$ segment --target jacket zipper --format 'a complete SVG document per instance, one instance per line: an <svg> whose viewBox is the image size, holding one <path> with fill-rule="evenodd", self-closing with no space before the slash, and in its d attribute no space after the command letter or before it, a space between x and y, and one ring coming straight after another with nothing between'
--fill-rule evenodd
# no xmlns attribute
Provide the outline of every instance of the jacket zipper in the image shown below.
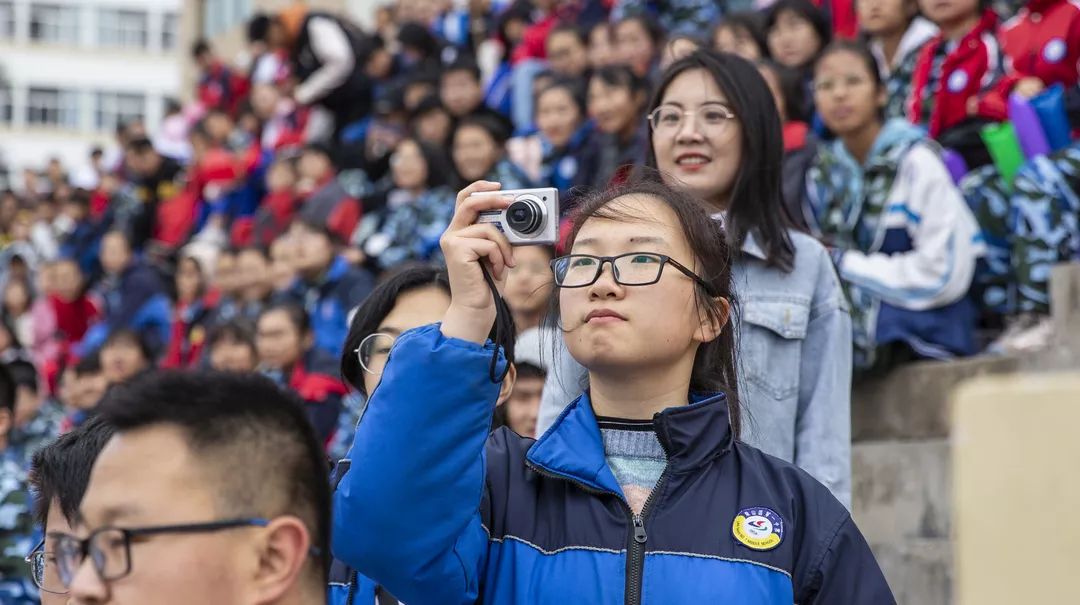
<svg viewBox="0 0 1080 605"><path fill-rule="evenodd" d="M625 605L640 605L643 579L644 549L648 538L643 519L651 508L655 495L663 486L667 479L668 471L666 467L643 506L641 514L635 514L625 499L613 492L596 489L572 478L545 470L526 460L526 467L543 476L568 482L591 494L615 496L623 506L630 522L631 529L628 539L625 597ZM667 455L666 446L661 443Z"/></svg>
<svg viewBox="0 0 1080 605"><path fill-rule="evenodd" d="M358 580L358 570L352 570L350 574L349 586L345 602L346 605L352 605L355 597L355 592Z"/></svg>
<svg viewBox="0 0 1080 605"><path fill-rule="evenodd" d="M665 484L668 476L669 465L667 465L644 503L640 514L634 514L627 503L626 508L630 515L633 528L632 534L628 549L626 578L625 601L626 605L640 605L642 598L643 573L645 545L648 538L644 522L653 504L657 493L661 491ZM671 458L663 441L658 439L667 459Z"/></svg>

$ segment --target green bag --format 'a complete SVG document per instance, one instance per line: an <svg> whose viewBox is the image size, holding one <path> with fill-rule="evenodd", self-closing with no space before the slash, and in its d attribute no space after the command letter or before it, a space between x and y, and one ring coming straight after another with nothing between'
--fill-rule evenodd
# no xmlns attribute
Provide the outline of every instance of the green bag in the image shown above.
<svg viewBox="0 0 1080 605"><path fill-rule="evenodd" d="M1024 161L1024 156L1012 122L1004 122L1002 123L988 125L981 129L980 134L1001 176L1007 183L1011 183L1016 173Z"/></svg>

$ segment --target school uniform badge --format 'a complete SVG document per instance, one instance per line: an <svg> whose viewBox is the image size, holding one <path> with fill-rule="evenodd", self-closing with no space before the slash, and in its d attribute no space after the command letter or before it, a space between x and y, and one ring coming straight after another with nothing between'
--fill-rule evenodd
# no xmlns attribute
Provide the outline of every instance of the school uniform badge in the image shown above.
<svg viewBox="0 0 1080 605"><path fill-rule="evenodd" d="M1060 38L1053 38L1045 46L1043 50L1043 58L1049 63L1055 64L1064 59L1067 51L1067 46L1064 40Z"/></svg>
<svg viewBox="0 0 1080 605"><path fill-rule="evenodd" d="M958 69L949 76L947 80L947 86L949 90L954 93L958 93L962 91L967 87L969 80L968 74L963 69Z"/></svg>
<svg viewBox="0 0 1080 605"><path fill-rule="evenodd" d="M773 510L763 507L743 508L735 518L732 525L732 533L735 539L745 546L754 550L763 551L771 550L777 547L783 539L784 525L783 519Z"/></svg>

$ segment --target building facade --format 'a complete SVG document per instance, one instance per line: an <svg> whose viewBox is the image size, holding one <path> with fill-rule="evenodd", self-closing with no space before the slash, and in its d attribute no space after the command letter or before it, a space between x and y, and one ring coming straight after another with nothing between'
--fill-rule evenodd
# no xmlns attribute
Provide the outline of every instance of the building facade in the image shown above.
<svg viewBox="0 0 1080 605"><path fill-rule="evenodd" d="M85 164L91 147L112 143L117 125L135 119L143 119L150 129L162 119L166 99L180 96L182 47L180 23L184 0L0 0L0 160L14 177L23 167L41 168L49 158L57 157L71 169Z"/></svg>

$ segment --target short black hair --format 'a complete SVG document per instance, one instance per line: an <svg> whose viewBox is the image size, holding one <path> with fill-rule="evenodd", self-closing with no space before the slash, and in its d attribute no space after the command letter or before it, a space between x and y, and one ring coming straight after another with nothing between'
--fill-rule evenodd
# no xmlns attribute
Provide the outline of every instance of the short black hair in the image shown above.
<svg viewBox="0 0 1080 605"><path fill-rule="evenodd" d="M133 344L137 347L144 358L149 363L153 363L154 359L154 354L146 340L140 333L133 329L124 327L112 331L103 343L99 350L103 350L113 345L121 343Z"/></svg>
<svg viewBox="0 0 1080 605"><path fill-rule="evenodd" d="M211 51L209 43L206 39L200 38L193 43L191 47L191 54L192 58L197 59L202 55Z"/></svg>
<svg viewBox="0 0 1080 605"><path fill-rule="evenodd" d="M415 49L421 56L421 63L431 60L437 60L442 50L442 42L424 26L418 23L406 22L399 27L397 34L397 40L402 47Z"/></svg>
<svg viewBox="0 0 1080 605"><path fill-rule="evenodd" d="M83 376L101 373L102 369L99 353L95 351L83 357L74 365L73 370L77 376Z"/></svg>
<svg viewBox="0 0 1080 605"><path fill-rule="evenodd" d="M8 367L8 364L0 364L0 410L7 410L13 421L16 398L16 386L15 381ZM8 424L13 425L13 422Z"/></svg>
<svg viewBox="0 0 1080 605"><path fill-rule="evenodd" d="M154 151L154 147L152 141L146 137L138 137L129 141L126 146L126 150L130 152L141 153L152 151Z"/></svg>
<svg viewBox="0 0 1080 605"><path fill-rule="evenodd" d="M255 347L254 326L250 320L242 317L237 317L215 327L211 330L207 340L206 346L207 350L212 350L219 342L229 341L242 343L254 349Z"/></svg>
<svg viewBox="0 0 1080 605"><path fill-rule="evenodd" d="M476 61L472 56L465 54L461 54L451 62L445 66L442 72L442 79L453 72L462 71L468 72L478 83L481 79L481 71Z"/></svg>
<svg viewBox="0 0 1080 605"><path fill-rule="evenodd" d="M548 32L547 40L558 34L573 34L581 44L587 46L588 42L588 34L584 29L573 23L560 22Z"/></svg>
<svg viewBox="0 0 1080 605"><path fill-rule="evenodd" d="M713 30L712 43L715 43L716 33L722 29L742 30L749 35L757 47L761 57L768 57L769 53L762 20L762 14L750 11L736 12L725 15Z"/></svg>
<svg viewBox="0 0 1080 605"><path fill-rule="evenodd" d="M543 368L532 363L524 362L517 362L515 365L518 380L534 378L543 379L546 377L547 373Z"/></svg>
<svg viewBox="0 0 1080 605"><path fill-rule="evenodd" d="M281 312L285 313L290 322L298 331L301 335L305 334L311 330L311 325L310 318L305 309L295 302L289 301L276 302L262 309L258 316L256 324L262 321L264 317L272 313Z"/></svg>
<svg viewBox="0 0 1080 605"><path fill-rule="evenodd" d="M410 121L414 120L430 112L436 111L440 111L448 115L450 114L443 105L440 98L437 94L429 94L424 97L411 109L409 117Z"/></svg>
<svg viewBox="0 0 1080 605"><path fill-rule="evenodd" d="M299 156L310 153L323 155L333 164L335 163L335 159L333 151L330 147L325 144L317 142L309 142L302 147Z"/></svg>
<svg viewBox="0 0 1080 605"><path fill-rule="evenodd" d="M617 29L621 25L632 22L638 22L646 32L655 47L659 47L665 40L666 33L659 21L644 14L636 14L622 18L613 24L613 28Z"/></svg>
<svg viewBox="0 0 1080 605"><path fill-rule="evenodd" d="M311 232L325 236L330 241L331 245L337 246L343 243L341 237L336 233L312 210L308 210L308 212L301 212L293 221L291 227L301 227ZM315 208L311 204L305 208Z"/></svg>
<svg viewBox="0 0 1080 605"><path fill-rule="evenodd" d="M10 361L7 365L10 375L16 388L22 387L29 388L36 392L39 385L38 372L34 365L28 360L24 359Z"/></svg>
<svg viewBox="0 0 1080 605"><path fill-rule="evenodd" d="M70 525L75 526L79 517L79 507L86 490L94 463L99 454L114 433L113 428L98 417L92 417L81 426L61 436L35 453L32 459L29 479L34 496L33 513L36 523L44 529L47 521L49 508L54 500L58 502L61 512Z"/></svg>
<svg viewBox="0 0 1080 605"><path fill-rule="evenodd" d="M183 110L183 106L179 100L173 97L168 97L164 100L165 108L165 115L167 116L181 112Z"/></svg>
<svg viewBox="0 0 1080 605"><path fill-rule="evenodd" d="M590 80L598 80L609 87L617 87L627 89L632 96L640 92L645 93L649 90L649 82L635 73L629 66L621 64L600 67L592 73Z"/></svg>
<svg viewBox="0 0 1080 605"><path fill-rule="evenodd" d="M481 128L487 132L494 140L499 147L504 146L511 136L510 129L499 119L491 115L484 113L474 113L462 117L457 123L451 136L451 141L455 138L458 131L470 126Z"/></svg>
<svg viewBox="0 0 1080 605"><path fill-rule="evenodd" d="M246 35L248 43L261 42L267 41L267 39L271 23L270 17L264 13L258 12L248 21Z"/></svg>
<svg viewBox="0 0 1080 605"><path fill-rule="evenodd" d="M309 529L313 548L317 553L318 582L325 585L330 559L330 493L327 458L300 401L267 378L257 374L202 371L171 371L146 374L112 390L99 406L99 416L120 434L156 425L170 425L181 429L192 454L199 460L213 485L207 486L214 495L221 515L274 517L291 514L302 520Z"/></svg>
<svg viewBox="0 0 1080 605"><path fill-rule="evenodd" d="M539 89L535 95L534 112L538 111L539 101L542 96L548 92L554 90L565 90L569 95L581 114L582 120L587 119L587 96L585 86L582 80L575 78L555 77L554 81Z"/></svg>
<svg viewBox="0 0 1080 605"><path fill-rule="evenodd" d="M80 189L75 190L71 196L64 203L75 205L85 209L90 207L90 193L86 190ZM76 260L70 257L68 258L59 258L56 260L67 260L78 264Z"/></svg>

